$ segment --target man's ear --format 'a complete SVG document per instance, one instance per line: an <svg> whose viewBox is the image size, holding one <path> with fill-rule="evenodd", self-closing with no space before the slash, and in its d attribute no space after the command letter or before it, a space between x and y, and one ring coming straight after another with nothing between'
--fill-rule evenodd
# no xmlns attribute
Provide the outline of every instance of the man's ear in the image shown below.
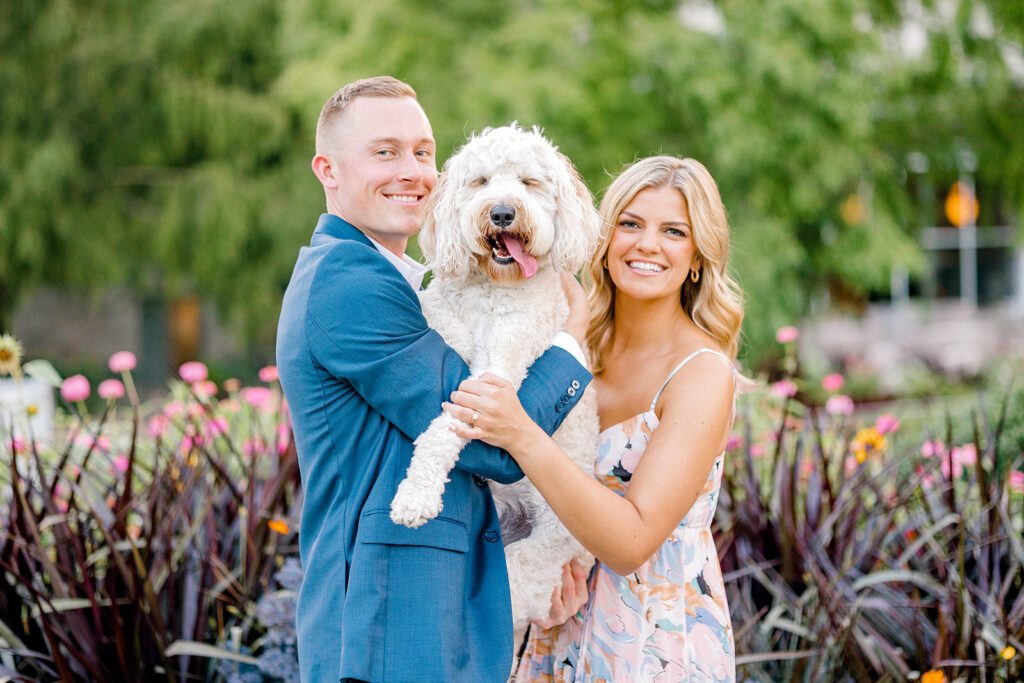
<svg viewBox="0 0 1024 683"><path fill-rule="evenodd" d="M314 173L320 182L325 188L334 189L338 188L338 181L334 174L335 170L333 161L328 157L318 153L312 160L311 166Z"/></svg>

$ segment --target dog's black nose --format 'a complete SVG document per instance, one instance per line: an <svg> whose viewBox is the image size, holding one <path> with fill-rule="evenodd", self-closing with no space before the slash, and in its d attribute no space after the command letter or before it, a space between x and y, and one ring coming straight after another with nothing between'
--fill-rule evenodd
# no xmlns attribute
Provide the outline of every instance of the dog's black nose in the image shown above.
<svg viewBox="0 0 1024 683"><path fill-rule="evenodd" d="M490 209L490 218L493 224L501 228L508 227L513 221L515 217L515 208L505 205L500 205Z"/></svg>

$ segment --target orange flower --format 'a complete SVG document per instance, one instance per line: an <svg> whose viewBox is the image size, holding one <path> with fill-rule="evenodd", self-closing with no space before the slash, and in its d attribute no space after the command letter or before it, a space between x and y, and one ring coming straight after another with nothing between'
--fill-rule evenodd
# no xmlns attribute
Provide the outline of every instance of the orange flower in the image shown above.
<svg viewBox="0 0 1024 683"><path fill-rule="evenodd" d="M271 530L283 535L289 533L289 527L287 523L283 520L277 519L273 519L268 522L268 526Z"/></svg>
<svg viewBox="0 0 1024 683"><path fill-rule="evenodd" d="M880 456L887 448L887 440L879 431L876 427L870 427L859 430L854 439L850 444L850 448L853 453L857 463L864 463L869 457L876 458Z"/></svg>
<svg viewBox="0 0 1024 683"><path fill-rule="evenodd" d="M921 683L943 683L947 680L942 670L938 669L934 669L924 673L921 677Z"/></svg>
<svg viewBox="0 0 1024 683"><path fill-rule="evenodd" d="M1008 660L1012 659L1016 653L1015 647L1008 645L1002 650L1000 654L1003 659Z"/></svg>

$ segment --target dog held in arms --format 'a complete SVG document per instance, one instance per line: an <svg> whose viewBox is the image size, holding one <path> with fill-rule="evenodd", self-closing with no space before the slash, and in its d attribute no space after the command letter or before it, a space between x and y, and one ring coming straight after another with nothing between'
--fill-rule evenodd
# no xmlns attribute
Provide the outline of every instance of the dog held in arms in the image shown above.
<svg viewBox="0 0 1024 683"><path fill-rule="evenodd" d="M468 362L472 377L488 372L506 378L518 388L530 367L563 328L570 312L558 273L578 271L596 247L600 221L591 196L569 160L535 129L526 131L514 123L475 135L445 164L418 240L435 278L420 295L426 321ZM513 619L517 632L531 620L547 618L554 589L561 584L562 565L576 557L588 572L594 559L561 523L533 485L525 478L508 486L489 481L501 521L511 593ZM419 527L441 511L444 484L467 441L448 429L454 418L442 412L416 440L413 459L391 505L391 520L410 527ZM552 437L578 466L592 474L597 451L598 421L594 392L589 388Z"/></svg>

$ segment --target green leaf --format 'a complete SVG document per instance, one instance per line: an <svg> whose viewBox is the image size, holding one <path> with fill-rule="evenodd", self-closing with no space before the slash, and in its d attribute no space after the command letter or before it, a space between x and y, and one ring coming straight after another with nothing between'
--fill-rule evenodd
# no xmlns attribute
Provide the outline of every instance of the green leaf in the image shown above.
<svg viewBox="0 0 1024 683"><path fill-rule="evenodd" d="M225 659L258 666L258 660L254 657L222 648L195 641L179 640L172 643L165 651L167 657L181 655L196 656L219 659Z"/></svg>
<svg viewBox="0 0 1024 683"><path fill-rule="evenodd" d="M36 359L25 363L22 367L24 374L51 385L51 386L59 388L63 380L60 375L49 361L44 359Z"/></svg>

